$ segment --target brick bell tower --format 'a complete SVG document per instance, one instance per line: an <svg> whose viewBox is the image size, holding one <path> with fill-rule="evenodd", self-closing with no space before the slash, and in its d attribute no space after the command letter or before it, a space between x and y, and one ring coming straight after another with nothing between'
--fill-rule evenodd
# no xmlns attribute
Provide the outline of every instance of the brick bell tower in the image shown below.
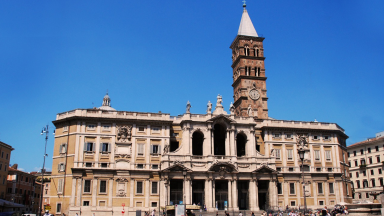
<svg viewBox="0 0 384 216"><path fill-rule="evenodd" d="M268 114L266 80L264 62L265 58L264 55L263 42L264 38L258 36L258 35L247 12L245 2L243 8L243 12L238 33L231 45L232 53L233 83L235 115L238 116L248 117L248 116L261 119L268 119Z"/></svg>

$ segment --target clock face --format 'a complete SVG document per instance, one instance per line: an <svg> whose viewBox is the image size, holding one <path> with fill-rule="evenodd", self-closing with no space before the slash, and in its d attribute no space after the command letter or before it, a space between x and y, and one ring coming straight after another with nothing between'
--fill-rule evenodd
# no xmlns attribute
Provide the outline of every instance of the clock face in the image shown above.
<svg viewBox="0 0 384 216"><path fill-rule="evenodd" d="M252 100L258 100L260 98L260 94L259 93L256 89L253 89L249 91L249 95Z"/></svg>

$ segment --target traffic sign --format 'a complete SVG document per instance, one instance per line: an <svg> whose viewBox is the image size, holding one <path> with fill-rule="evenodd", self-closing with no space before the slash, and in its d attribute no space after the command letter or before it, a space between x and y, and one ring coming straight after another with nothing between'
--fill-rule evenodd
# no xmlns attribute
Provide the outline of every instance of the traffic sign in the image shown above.
<svg viewBox="0 0 384 216"><path fill-rule="evenodd" d="M51 206L49 205L45 205L44 208L46 210L51 210Z"/></svg>
<svg viewBox="0 0 384 216"><path fill-rule="evenodd" d="M125 203L122 203L123 208L125 205Z"/></svg>

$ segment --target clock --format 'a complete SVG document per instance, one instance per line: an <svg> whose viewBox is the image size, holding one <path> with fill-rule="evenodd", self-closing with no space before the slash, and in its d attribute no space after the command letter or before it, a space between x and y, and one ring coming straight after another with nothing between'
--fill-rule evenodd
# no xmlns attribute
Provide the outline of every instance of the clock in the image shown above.
<svg viewBox="0 0 384 216"><path fill-rule="evenodd" d="M259 93L256 89L253 89L249 91L249 97L253 100L258 100L260 98L260 94Z"/></svg>

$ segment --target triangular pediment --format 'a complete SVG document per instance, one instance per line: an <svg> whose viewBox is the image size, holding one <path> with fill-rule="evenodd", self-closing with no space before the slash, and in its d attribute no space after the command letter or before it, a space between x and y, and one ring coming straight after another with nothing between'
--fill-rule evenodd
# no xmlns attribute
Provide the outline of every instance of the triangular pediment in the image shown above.
<svg viewBox="0 0 384 216"><path fill-rule="evenodd" d="M278 172L274 169L266 165L264 165L260 167L253 171L253 173L276 173Z"/></svg>
<svg viewBox="0 0 384 216"><path fill-rule="evenodd" d="M236 121L232 119L225 115L221 114L219 115L218 115L208 120L208 121L217 122L223 121L227 123L235 123Z"/></svg>
<svg viewBox="0 0 384 216"><path fill-rule="evenodd" d="M176 163L171 166L163 170L164 171L192 171L192 170L184 166L184 165L180 163Z"/></svg>

